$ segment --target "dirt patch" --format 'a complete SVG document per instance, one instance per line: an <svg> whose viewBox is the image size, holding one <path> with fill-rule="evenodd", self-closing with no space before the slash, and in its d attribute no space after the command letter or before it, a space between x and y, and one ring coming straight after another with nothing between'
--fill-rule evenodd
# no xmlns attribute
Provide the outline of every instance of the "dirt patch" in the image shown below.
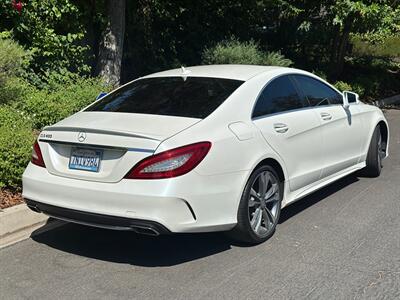
<svg viewBox="0 0 400 300"><path fill-rule="evenodd" d="M2 209L13 206L19 204L23 203L22 193L6 189L0 189L0 209Z"/></svg>

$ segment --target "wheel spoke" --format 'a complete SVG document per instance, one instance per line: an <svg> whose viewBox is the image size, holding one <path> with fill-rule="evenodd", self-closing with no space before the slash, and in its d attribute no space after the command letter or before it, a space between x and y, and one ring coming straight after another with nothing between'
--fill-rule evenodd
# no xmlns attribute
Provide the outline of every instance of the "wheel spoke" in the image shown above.
<svg viewBox="0 0 400 300"><path fill-rule="evenodd" d="M268 186L268 184L270 180L270 176L269 172L264 172L266 173L262 173L259 178L259 194L264 198L266 194Z"/></svg>
<svg viewBox="0 0 400 300"><path fill-rule="evenodd" d="M259 208L257 208L254 212L251 219L250 224L253 229L254 229L254 228L256 224L258 213Z"/></svg>
<svg viewBox="0 0 400 300"><path fill-rule="evenodd" d="M269 221L273 224L275 223L275 218L274 216L268 208L265 208L265 210L268 216Z"/></svg>
<svg viewBox="0 0 400 300"><path fill-rule="evenodd" d="M278 184L276 182L275 184L271 184L271 186L269 190L267 191L265 196L264 199L267 200L271 197L277 192L278 188Z"/></svg>
<svg viewBox="0 0 400 300"><path fill-rule="evenodd" d="M259 227L261 223L262 218L261 209L262 208L257 208L255 211L251 221L251 225L252 229L256 232L258 232Z"/></svg>
<svg viewBox="0 0 400 300"><path fill-rule="evenodd" d="M257 220L257 222L255 228L254 227L255 232L259 232L262 221L262 212L260 208L258 215Z"/></svg>
<svg viewBox="0 0 400 300"><path fill-rule="evenodd" d="M255 188L251 188L250 193L250 197L248 205L249 207L253 207L259 205L260 205L261 200L259 196L254 189Z"/></svg>
<svg viewBox="0 0 400 300"><path fill-rule="evenodd" d="M255 188L251 188L250 193L250 195L254 198L258 200L260 200L260 197L254 189Z"/></svg>
<svg viewBox="0 0 400 300"><path fill-rule="evenodd" d="M268 230L270 226L270 222L268 214L266 211L265 207L262 211L263 218L265 226L266 229Z"/></svg>
<svg viewBox="0 0 400 300"><path fill-rule="evenodd" d="M378 153L377 157L378 163L382 168L382 161L385 156L385 155L382 144L382 136L383 135L379 134L378 139L378 146L377 144L378 149Z"/></svg>
<svg viewBox="0 0 400 300"><path fill-rule="evenodd" d="M383 136L379 135L378 146L378 152L380 156L381 159L385 157L386 154L385 151L382 141L382 137Z"/></svg>
<svg viewBox="0 0 400 300"><path fill-rule="evenodd" d="M267 199L265 201L266 204L275 202L279 200L279 195L280 194L276 193Z"/></svg>

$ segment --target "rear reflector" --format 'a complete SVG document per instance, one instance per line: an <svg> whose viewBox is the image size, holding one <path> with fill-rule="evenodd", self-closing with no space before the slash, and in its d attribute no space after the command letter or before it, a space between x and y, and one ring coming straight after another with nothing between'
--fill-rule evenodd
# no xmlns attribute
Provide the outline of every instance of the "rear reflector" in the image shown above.
<svg viewBox="0 0 400 300"><path fill-rule="evenodd" d="M45 168L45 164L43 158L40 148L40 147L37 141L36 141L33 146L31 162L36 165Z"/></svg>
<svg viewBox="0 0 400 300"><path fill-rule="evenodd" d="M209 151L211 147L211 142L201 142L169 150L144 159L134 166L131 171L124 177L130 179L159 179L176 177L188 173L198 165L202 161Z"/></svg>

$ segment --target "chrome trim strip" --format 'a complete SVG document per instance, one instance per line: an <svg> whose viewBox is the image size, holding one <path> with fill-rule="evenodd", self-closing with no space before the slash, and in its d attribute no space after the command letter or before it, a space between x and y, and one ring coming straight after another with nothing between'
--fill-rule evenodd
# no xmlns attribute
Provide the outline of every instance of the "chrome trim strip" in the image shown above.
<svg viewBox="0 0 400 300"><path fill-rule="evenodd" d="M156 151L154 150L149 149L137 148L127 148L127 151L136 152L152 153L153 153Z"/></svg>
<svg viewBox="0 0 400 300"><path fill-rule="evenodd" d="M39 138L39 142L51 143L58 144L73 145L71 146L83 147L98 148L111 149L123 151L135 152L150 153L154 153L155 151L156 150L141 148L132 148L120 147L103 145L89 144L72 142L58 141L46 139L43 139Z"/></svg>

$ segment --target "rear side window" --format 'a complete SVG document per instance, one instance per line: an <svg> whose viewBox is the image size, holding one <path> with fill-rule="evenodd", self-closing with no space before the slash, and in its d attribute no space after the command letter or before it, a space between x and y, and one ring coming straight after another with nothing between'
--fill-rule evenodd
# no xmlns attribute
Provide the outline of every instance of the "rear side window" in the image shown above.
<svg viewBox="0 0 400 300"><path fill-rule="evenodd" d="M202 77L158 77L139 80L125 86L96 102L85 110L88 111L103 111L133 113L178 116L196 118L205 118L210 114L230 96L243 82L236 80Z"/></svg>
<svg viewBox="0 0 400 300"><path fill-rule="evenodd" d="M336 104L343 104L342 95L324 83L314 78L303 75L293 75L293 76L298 84L299 88L303 93L308 100L311 106L329 105Z"/></svg>
<svg viewBox="0 0 400 300"><path fill-rule="evenodd" d="M288 76L282 76L275 79L266 86L263 90L258 99L253 112L253 117L257 117L275 113L287 111L297 109L304 107L303 103L298 94L292 82Z"/></svg>

